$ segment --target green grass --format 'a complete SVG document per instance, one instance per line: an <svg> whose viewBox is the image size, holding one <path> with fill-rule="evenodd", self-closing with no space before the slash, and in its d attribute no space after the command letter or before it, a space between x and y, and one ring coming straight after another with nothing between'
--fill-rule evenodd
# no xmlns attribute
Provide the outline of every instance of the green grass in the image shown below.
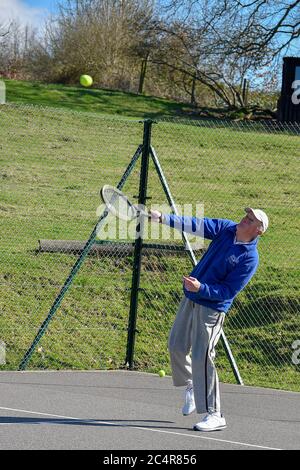
<svg viewBox="0 0 300 470"><path fill-rule="evenodd" d="M5 80L7 95L7 102L12 103L39 105L62 108L77 111L81 111L143 118L147 117L155 119L161 116L183 116L193 108L189 105L165 99L125 92L106 89L87 88L61 85L62 84L46 84L39 82L22 81L12 80Z"/></svg>
<svg viewBox="0 0 300 470"><path fill-rule="evenodd" d="M39 239L87 240L97 220L96 211L99 201L99 188L106 183L117 184L142 138L143 125L136 119L119 118L92 113L23 106L1 106L0 111L0 212L1 216L0 287L0 330L7 347L7 365L2 368L16 369L77 258L73 255L36 252ZM270 229L259 243L261 263L256 276L237 299L225 324L225 329L245 383L294 390L300 390L299 366L292 365L293 342L299 338L299 249L298 238L299 202L299 136L288 132L271 132L258 126L240 126L236 124L176 122L166 119L154 124L152 141L177 204L205 202L205 216L239 219L246 205L266 208L270 217ZM125 258L117 253L112 257L89 256L79 273L41 342L42 350L33 354L30 368L115 368L124 366L132 268L132 257ZM135 354L135 368L155 372L162 368L170 373L166 339L181 295L181 275L192 269L188 257L164 255L160 251L143 259ZM149 192L152 204L167 203L152 163L149 169ZM221 345L217 348L221 381L235 382ZM137 166L126 183L125 190L131 196L137 194L139 171Z"/></svg>

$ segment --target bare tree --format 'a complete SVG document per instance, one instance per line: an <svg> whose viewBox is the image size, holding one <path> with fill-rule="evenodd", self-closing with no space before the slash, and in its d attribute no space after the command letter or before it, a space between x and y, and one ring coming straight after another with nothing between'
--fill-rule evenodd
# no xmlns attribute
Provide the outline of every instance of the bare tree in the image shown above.
<svg viewBox="0 0 300 470"><path fill-rule="evenodd" d="M23 26L16 20L12 20L8 25L0 25L0 52L1 74L9 78L24 78L26 75L26 70L27 54L31 46L35 36L35 31L28 25Z"/></svg>
<svg viewBox="0 0 300 470"><path fill-rule="evenodd" d="M228 49L229 53L232 51L241 52L245 54L254 53L259 57L267 50L271 50L276 55L287 48L300 37L300 0L213 0L209 2L205 0L167 0L163 2L166 12L171 16L178 15L186 21L194 21L204 16L203 12L207 13L207 5L210 4L210 12L206 19L207 26L211 28L219 39L219 44L222 49ZM233 26L229 29L224 29L224 25L229 23Z"/></svg>
<svg viewBox="0 0 300 470"><path fill-rule="evenodd" d="M268 48L272 50L273 56L277 55L282 51L286 51L288 47L300 37L300 0L238 0L232 0L228 6L228 13L233 19L237 9L245 20L243 29L237 34L233 35L236 50L245 53L257 53Z"/></svg>
<svg viewBox="0 0 300 470"><path fill-rule="evenodd" d="M249 56L236 53L226 54L220 48L218 43L219 39L213 36L205 23L202 24L198 23L197 27L192 27L178 21L174 23L164 24L160 23L157 27L160 32L160 45L156 53L151 56L151 59L154 63L166 66L181 73L190 78L191 88L195 87L195 83L198 82L209 88L214 95L218 97L219 102L231 107L241 106L245 105L245 96L243 93L243 82L247 73L249 74L257 65L257 59ZM194 92L191 89L192 100L195 102Z"/></svg>
<svg viewBox="0 0 300 470"><path fill-rule="evenodd" d="M164 12L163 20L156 26L160 32L161 42L159 53L152 58L155 62L181 72L191 77L192 84L197 81L208 87L218 98L222 102L228 106L242 106L246 105L245 80L248 76L260 78L263 74L273 76L274 58L297 39L300 33L300 0L289 1L279 0L179 0L164 0L160 7Z"/></svg>
<svg viewBox="0 0 300 470"><path fill-rule="evenodd" d="M79 75L85 71L93 76L95 83L102 86L129 90L135 88L139 73L141 60L144 56L144 48L142 55L137 53L144 42L144 29L151 15L151 6L154 0L69 0L60 4L59 12L56 18L49 21L43 47L38 49L36 65L39 61L48 62L48 79L61 82L70 83L78 81Z"/></svg>
<svg viewBox="0 0 300 470"><path fill-rule="evenodd" d="M0 24L0 38L3 38L9 34L11 26L11 23L7 24L2 24L4 23Z"/></svg>

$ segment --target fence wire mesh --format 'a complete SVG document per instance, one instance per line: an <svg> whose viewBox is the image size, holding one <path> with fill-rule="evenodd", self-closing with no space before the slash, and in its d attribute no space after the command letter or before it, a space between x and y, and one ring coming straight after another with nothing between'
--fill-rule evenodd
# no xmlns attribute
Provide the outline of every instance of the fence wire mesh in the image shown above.
<svg viewBox="0 0 300 470"><path fill-rule="evenodd" d="M260 207L268 213L271 227L259 242L260 265L256 275L236 299L226 319L224 330L245 384L300 390L299 275L299 158L300 126L295 124L279 125L275 122L235 122L158 120L153 126L151 142L179 212L197 216L203 205L205 217L222 218L240 221L245 206ZM143 138L143 125L140 121L29 106L3 105L0 109L1 200L0 313L1 369L16 369L79 256L101 213L99 190L103 184L117 185L134 155L139 151ZM132 276L134 226L130 231L110 214L30 360L28 368L50 368L103 369L124 367L126 352ZM136 369L153 372L163 368L170 373L167 345L168 336L182 293L181 275L191 272L192 264L187 251L182 249L181 235L149 224L145 230L145 243L152 243L151 247L143 249L137 318L134 363ZM154 162L150 159L148 179L148 205L170 211ZM140 159L126 180L123 190L133 201L139 195ZM219 342L217 350L217 363L221 381L231 382L235 380L224 350ZM198 261L209 244L200 248L191 239ZM163 250L153 243L169 248Z"/></svg>

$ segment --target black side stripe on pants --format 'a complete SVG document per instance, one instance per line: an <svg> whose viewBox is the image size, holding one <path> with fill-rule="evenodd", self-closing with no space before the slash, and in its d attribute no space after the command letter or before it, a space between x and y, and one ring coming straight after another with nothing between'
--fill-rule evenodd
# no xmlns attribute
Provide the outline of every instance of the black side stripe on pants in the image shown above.
<svg viewBox="0 0 300 470"><path fill-rule="evenodd" d="M220 316L218 322L220 326L214 338L209 354L212 352L216 345L217 339L218 339L222 329L224 321L224 316L220 314ZM216 384L215 382L215 386L214 391L215 389L214 398L214 408L216 408L216 404L217 399L216 394ZM216 382L216 378L215 376L215 380Z"/></svg>
<svg viewBox="0 0 300 470"><path fill-rule="evenodd" d="M208 413L208 386L207 388L208 376L207 370L208 362L208 357L215 346L215 342L222 328L224 318L222 314L220 314L216 323L213 327L211 331L211 333L206 353L205 366L205 383L206 405L206 409ZM214 408L216 408L216 387L214 387Z"/></svg>

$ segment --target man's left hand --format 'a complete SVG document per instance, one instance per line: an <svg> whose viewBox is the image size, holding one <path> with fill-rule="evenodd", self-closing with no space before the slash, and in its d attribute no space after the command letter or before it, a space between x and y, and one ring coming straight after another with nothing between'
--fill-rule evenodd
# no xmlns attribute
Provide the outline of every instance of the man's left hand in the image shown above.
<svg viewBox="0 0 300 470"><path fill-rule="evenodd" d="M201 285L201 284L196 278L189 276L183 276L183 280L184 286L187 291L194 292L194 293L199 292Z"/></svg>

